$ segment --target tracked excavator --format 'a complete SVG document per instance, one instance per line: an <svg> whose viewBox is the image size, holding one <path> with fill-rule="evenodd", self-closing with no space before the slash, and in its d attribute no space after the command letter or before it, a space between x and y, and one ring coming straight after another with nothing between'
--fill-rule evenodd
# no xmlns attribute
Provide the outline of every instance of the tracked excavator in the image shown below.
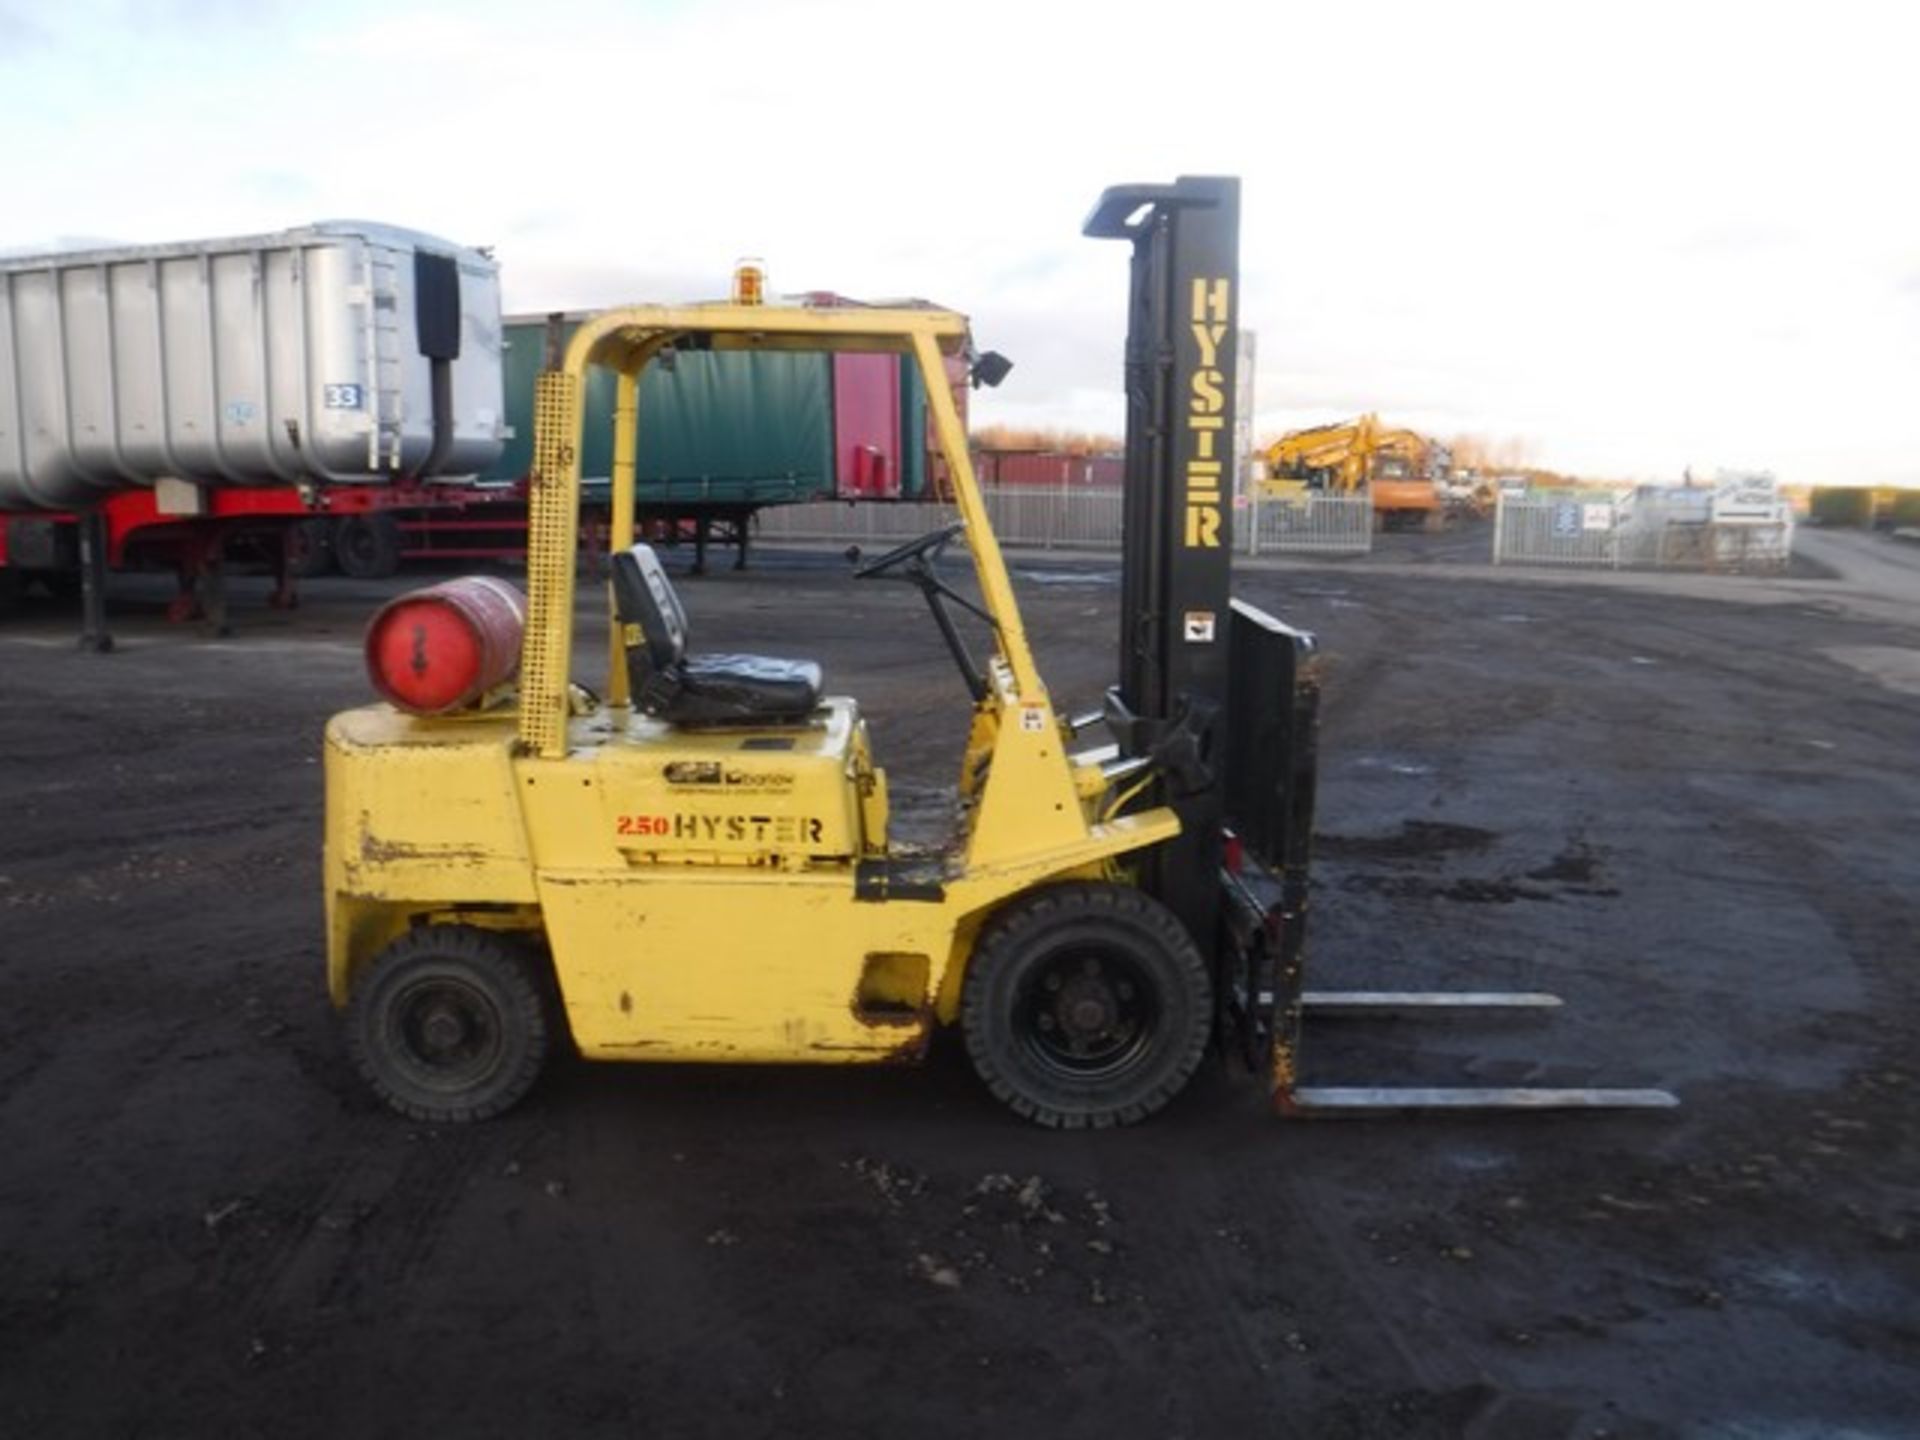
<svg viewBox="0 0 1920 1440"><path fill-rule="evenodd" d="M1277 497L1296 496L1313 490L1331 494L1366 494L1371 498L1376 528L1438 528L1444 513L1439 489L1428 472L1432 452L1430 443L1415 431L1382 426L1377 415L1370 413L1350 421L1289 432L1266 449L1263 458L1267 474L1266 493Z"/></svg>

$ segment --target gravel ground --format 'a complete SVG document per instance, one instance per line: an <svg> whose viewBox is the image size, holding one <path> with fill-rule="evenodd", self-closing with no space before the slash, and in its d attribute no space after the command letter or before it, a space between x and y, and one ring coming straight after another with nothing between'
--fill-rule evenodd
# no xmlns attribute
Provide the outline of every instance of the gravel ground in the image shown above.
<svg viewBox="0 0 1920 1440"><path fill-rule="evenodd" d="M1489 571L1457 537L1395 537L1368 561L1247 566L1240 592L1320 634L1327 656L1312 975L1319 986L1547 988L1569 1001L1553 1019L1406 1021L1316 1031L1306 1062L1317 1081L1661 1084L1684 1100L1668 1113L1280 1122L1246 1076L1213 1064L1161 1118L1124 1133L1059 1136L1025 1127L989 1102L950 1045L917 1072L561 1066L520 1110L481 1128L420 1128L379 1109L349 1071L321 982L319 730L330 711L363 701L358 630L393 584L313 583L297 613L266 612L257 582L238 582L240 633L218 642L163 623L163 583L119 581L117 654L77 654L74 613L44 602L0 628L0 1434L129 1435L473 1434L1263 1436L1910 1436L1920 1427L1920 1179L1914 1118L1920 914L1920 619L1917 553L1863 536L1809 536L1809 578L1593 576ZM833 690L862 697L896 787L910 799L947 781L964 737L965 699L913 594L853 583L830 557L766 553L752 572L685 583L698 643L821 658ZM1117 581L1109 562L1021 555L1016 578L1055 696L1075 708L1096 699L1112 670Z"/></svg>

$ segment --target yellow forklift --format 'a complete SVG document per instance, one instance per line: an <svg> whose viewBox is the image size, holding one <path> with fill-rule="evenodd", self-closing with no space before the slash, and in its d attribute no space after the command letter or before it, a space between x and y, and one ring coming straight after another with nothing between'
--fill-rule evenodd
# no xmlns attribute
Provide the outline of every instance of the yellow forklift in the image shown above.
<svg viewBox="0 0 1920 1440"><path fill-rule="evenodd" d="M444 706L407 705L407 687L487 647L423 618L384 627L388 702L336 715L326 735L328 979L358 1069L396 1110L427 1121L481 1120L520 1100L555 1050L633 1061L862 1063L917 1058L937 1027L956 1026L986 1087L1021 1116L1058 1128L1141 1120L1180 1092L1213 1042L1244 1053L1269 1077L1281 1109L1673 1103L1662 1092L1315 1090L1297 1083L1300 1022L1315 1005L1549 1004L1549 996L1313 996L1300 984L1313 784L1313 640L1229 596L1239 182L1187 178L1104 193L1086 231L1133 244L1120 675L1101 716L1061 716L1038 671L972 469L942 357L972 353L965 318L935 309L816 310L756 303L614 309L585 320L561 350L556 326L538 385L527 600L515 678ZM893 352L919 368L959 519L856 567L858 578L903 577L921 589L972 698L971 730L958 766L955 831L944 846L908 849L890 842L888 790L856 700L831 694L814 664L699 652L696 630L657 557L632 534L639 375L650 362L693 349ZM596 365L616 374L611 560L612 652L601 699L573 680L583 385ZM971 555L979 602L949 585L939 560L954 545ZM955 611L985 629L992 652L976 662ZM1109 741L1081 746L1078 735L1104 720Z"/></svg>

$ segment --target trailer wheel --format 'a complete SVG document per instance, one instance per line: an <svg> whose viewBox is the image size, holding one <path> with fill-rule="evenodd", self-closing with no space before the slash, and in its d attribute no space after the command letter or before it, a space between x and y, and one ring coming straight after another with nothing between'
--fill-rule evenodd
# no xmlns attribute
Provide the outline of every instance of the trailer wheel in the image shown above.
<svg viewBox="0 0 1920 1440"><path fill-rule="evenodd" d="M390 577L399 571L401 539L398 523L390 516L382 514L345 516L334 529L332 545L334 559L343 574L355 579L374 579Z"/></svg>
<svg viewBox="0 0 1920 1440"><path fill-rule="evenodd" d="M287 549L286 564L288 573L299 578L314 578L328 574L334 566L332 531L333 523L321 515L302 519L287 527L281 540Z"/></svg>
<svg viewBox="0 0 1920 1440"><path fill-rule="evenodd" d="M347 1045L355 1065L373 1089L396 1111L420 1121L462 1123L490 1118L518 1103L535 1083L550 1052L558 1025L543 976L525 950L501 934L462 926L441 925L412 930L382 951L353 989L347 1012Z"/></svg>
<svg viewBox="0 0 1920 1440"><path fill-rule="evenodd" d="M973 951L962 993L961 1025L972 1064L990 1091L1018 1114L1052 1128L1102 1128L1139 1121L1168 1103L1187 1084L1205 1051L1213 1016L1211 986L1202 957L1182 923L1162 904L1124 885L1076 883L1046 887L1011 904L989 921Z"/></svg>

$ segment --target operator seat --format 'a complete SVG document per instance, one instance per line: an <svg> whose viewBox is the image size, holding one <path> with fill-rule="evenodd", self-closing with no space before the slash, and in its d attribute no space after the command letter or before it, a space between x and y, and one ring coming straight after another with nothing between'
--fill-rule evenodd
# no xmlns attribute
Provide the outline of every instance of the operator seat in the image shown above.
<svg viewBox="0 0 1920 1440"><path fill-rule="evenodd" d="M632 701L643 714L683 727L803 723L821 703L822 673L818 663L745 655L688 656L686 614L663 566L649 545L637 544L613 557L612 568L617 620L624 626L638 626L640 637L625 644Z"/></svg>

